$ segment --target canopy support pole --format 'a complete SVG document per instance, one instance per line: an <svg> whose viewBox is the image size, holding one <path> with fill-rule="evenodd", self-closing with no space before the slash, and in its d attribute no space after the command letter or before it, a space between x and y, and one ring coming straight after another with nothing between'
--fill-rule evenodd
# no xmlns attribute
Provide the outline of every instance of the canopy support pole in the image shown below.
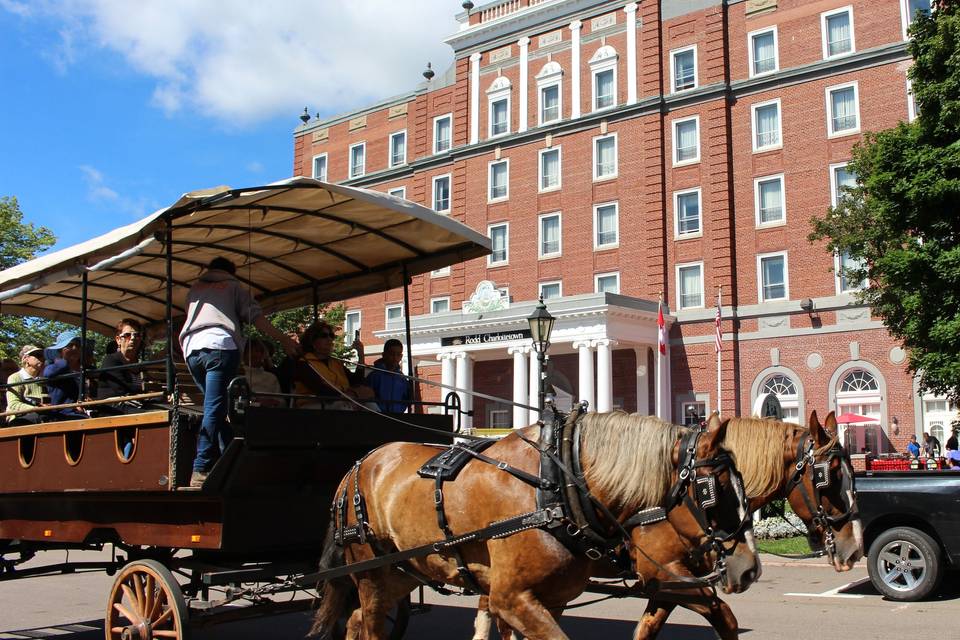
<svg viewBox="0 0 960 640"><path fill-rule="evenodd" d="M77 401L85 400L87 387L86 373L87 367L87 319L88 285L88 271L85 267L81 276L81 355L80 378L80 393Z"/></svg>
<svg viewBox="0 0 960 640"><path fill-rule="evenodd" d="M319 294L318 289L315 282L312 289L313 299L313 322L316 323L319 319Z"/></svg>
<svg viewBox="0 0 960 640"><path fill-rule="evenodd" d="M166 279L166 304L167 338L166 384L168 397L174 395L175 377L173 335L173 307L172 303L173 285L172 227L172 222L168 218L167 227L164 235L165 247Z"/></svg>
<svg viewBox="0 0 960 640"><path fill-rule="evenodd" d="M413 366L412 347L410 317L410 306L409 293L410 277L409 277L406 263L403 263L402 269L403 283L404 315L406 344L407 366L407 375L411 378L412 391L411 396L415 402L420 400L416 395L416 385L412 381L415 374ZM415 408L421 405L414 405Z"/></svg>

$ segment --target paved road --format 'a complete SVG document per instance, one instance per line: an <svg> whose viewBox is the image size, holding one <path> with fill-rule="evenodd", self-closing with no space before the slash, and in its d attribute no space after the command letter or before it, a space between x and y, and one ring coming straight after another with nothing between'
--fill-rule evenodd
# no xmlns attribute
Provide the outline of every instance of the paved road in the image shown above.
<svg viewBox="0 0 960 640"><path fill-rule="evenodd" d="M927 634L933 637L956 637L956 614L960 596L960 578L951 574L936 597L923 603L899 603L883 600L866 580L866 569L862 564L847 574L836 574L825 565L809 563L785 563L765 557L763 578L745 594L728 597L747 640L781 640L818 638L909 638ZM98 640L103 637L102 611L112 579L98 572L0 582L0 640L53 636L63 640ZM570 611L561 623L571 638L629 638L644 602L637 600L613 600ZM475 599L436 596L428 593L429 613L412 617L406 638L419 640L470 639ZM195 632L194 640L248 640L268 638L302 638L310 624L305 614L290 614L273 618L227 624ZM700 617L681 610L674 614L661 637L683 640L707 640L715 637ZM71 560L80 559L82 555L74 551Z"/></svg>

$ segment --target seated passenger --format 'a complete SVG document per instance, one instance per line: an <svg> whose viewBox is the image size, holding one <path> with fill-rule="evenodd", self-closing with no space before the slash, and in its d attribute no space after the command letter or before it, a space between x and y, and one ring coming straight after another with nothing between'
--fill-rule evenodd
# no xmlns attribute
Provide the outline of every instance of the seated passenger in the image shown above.
<svg viewBox="0 0 960 640"><path fill-rule="evenodd" d="M46 383L51 405L71 404L82 400L81 385L79 373L81 369L81 340L75 331L64 331L58 337L56 343L44 351L47 361L42 376L46 378L63 377ZM69 407L60 409L52 413L52 417L58 419L81 419L89 417L88 413L80 408ZM74 376L69 376L70 373L78 373Z"/></svg>
<svg viewBox="0 0 960 640"><path fill-rule="evenodd" d="M382 357L374 362L374 368L366 378L366 382L374 391L378 406L382 412L403 413L409 408L412 397L412 390L410 381L403 375L400 365L403 355L403 345L398 339L390 339L384 345Z"/></svg>
<svg viewBox="0 0 960 640"><path fill-rule="evenodd" d="M10 358L3 358L0 362L0 382L4 382L12 375L17 372L20 368L14 360ZM0 412L5 411L6 409L6 396L5 393L0 394Z"/></svg>
<svg viewBox="0 0 960 640"><path fill-rule="evenodd" d="M334 329L324 321L320 320L307 327L301 338L300 344L305 356L296 362L294 374L295 393L299 394L331 397L333 401L321 402L306 401L300 405L309 408L355 409L356 405L346 400L337 401L342 392L351 398L362 402L374 400L373 390L364 384L363 370L359 368L351 374L338 359L331 358L335 336ZM362 343L357 339L352 346L357 352L362 365L364 356ZM369 401L368 406L376 410L376 404Z"/></svg>
<svg viewBox="0 0 960 640"><path fill-rule="evenodd" d="M120 321L115 328L116 351L106 354L101 364L101 369L109 369L134 364L140 360L143 342L143 331L140 322L128 318ZM97 398L109 398L139 394L143 392L143 379L139 369L125 368L100 372ZM124 412L141 409L138 403L134 406L132 402L113 407Z"/></svg>
<svg viewBox="0 0 960 640"><path fill-rule="evenodd" d="M265 342L258 338L249 338L244 356L244 374L252 393L269 393L278 394L282 392L276 375L266 370L269 359L269 351ZM255 403L259 406L278 407L283 404L282 398L273 397L255 398Z"/></svg>
<svg viewBox="0 0 960 640"><path fill-rule="evenodd" d="M6 410L12 412L32 409L46 404L46 395L42 384L38 382L30 382L26 384L8 387L5 395L6 399ZM21 369L10 375L5 381L9 384L27 382L38 377L43 369L43 349L32 345L26 345L21 349L20 354ZM9 426L13 426L39 423L42 419L42 412L33 412L12 416L7 416L6 420Z"/></svg>

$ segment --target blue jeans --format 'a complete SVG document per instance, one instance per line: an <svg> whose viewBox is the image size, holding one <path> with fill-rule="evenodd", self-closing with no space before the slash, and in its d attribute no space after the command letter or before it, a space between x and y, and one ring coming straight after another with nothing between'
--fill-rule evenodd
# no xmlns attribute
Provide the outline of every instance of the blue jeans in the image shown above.
<svg viewBox="0 0 960 640"><path fill-rule="evenodd" d="M226 421L227 409L227 388L230 381L236 376L240 362L240 352L236 350L202 349L192 352L186 359L188 368L195 382L204 394L204 413L197 445L197 451L193 466L194 471L209 471L233 437L232 431Z"/></svg>

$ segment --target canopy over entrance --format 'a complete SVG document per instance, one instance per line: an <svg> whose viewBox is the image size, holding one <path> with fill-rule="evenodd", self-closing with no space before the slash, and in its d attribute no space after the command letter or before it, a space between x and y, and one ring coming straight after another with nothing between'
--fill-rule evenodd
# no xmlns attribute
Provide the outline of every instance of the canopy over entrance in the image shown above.
<svg viewBox="0 0 960 640"><path fill-rule="evenodd" d="M0 312L41 317L80 324L83 272L88 274L88 327L110 336L117 321L129 316L149 325L166 319L167 233L172 237L173 316L182 315L187 289L213 258L222 255L237 264L237 279L246 284L267 312L347 298L402 286L405 271L409 277L490 253L489 239L455 220L405 200L369 190L328 184L307 178L294 178L269 185L243 189L218 188L186 194L171 206L126 227L0 272Z"/></svg>

